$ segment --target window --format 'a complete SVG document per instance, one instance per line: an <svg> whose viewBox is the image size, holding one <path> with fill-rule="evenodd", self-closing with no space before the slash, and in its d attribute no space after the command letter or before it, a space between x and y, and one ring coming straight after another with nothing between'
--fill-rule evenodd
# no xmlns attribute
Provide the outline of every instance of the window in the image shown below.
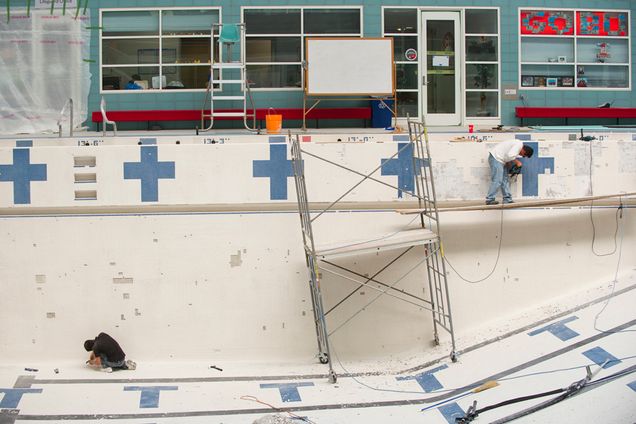
<svg viewBox="0 0 636 424"><path fill-rule="evenodd" d="M494 118L499 116L500 93L499 80L500 47L499 32L499 9L492 8L465 9L464 20L465 62L464 75L465 97L465 117L476 117ZM399 116L419 116L419 106L420 78L418 73L420 57L419 50L420 43L418 23L418 14L423 10L415 8L400 8L384 7L383 12L383 36L394 38L394 57L396 65L396 74L398 109Z"/></svg>
<svg viewBox="0 0 636 424"><path fill-rule="evenodd" d="M207 87L209 76L212 25L219 22L220 13L218 8L164 8L160 9L100 9L101 45L101 71L102 91L125 90L131 93L145 92L145 90L203 90Z"/></svg>
<svg viewBox="0 0 636 424"><path fill-rule="evenodd" d="M520 35L520 62L519 83L522 88L547 90L562 89L579 90L602 89L630 89L630 75L629 24L630 20L629 11L595 11L571 9L564 10L550 9L519 9Z"/></svg>
<svg viewBox="0 0 636 424"><path fill-rule="evenodd" d="M396 66L396 92L399 116L404 117L408 116L415 117L419 116L419 90L418 81L419 43L417 17L418 10L414 8L384 8L383 37L393 37L394 43L394 58Z"/></svg>
<svg viewBox="0 0 636 424"><path fill-rule="evenodd" d="M302 87L302 61L304 57L304 37L328 36L333 37L360 37L362 33L362 7L331 7L271 8L243 8L243 20L246 30L246 59L247 77L253 84L253 89L298 89Z"/></svg>
<svg viewBox="0 0 636 424"><path fill-rule="evenodd" d="M499 116L499 60L500 56L499 47L499 22L498 9L466 9L464 30L465 40L465 91L466 117L477 118L490 118Z"/></svg>

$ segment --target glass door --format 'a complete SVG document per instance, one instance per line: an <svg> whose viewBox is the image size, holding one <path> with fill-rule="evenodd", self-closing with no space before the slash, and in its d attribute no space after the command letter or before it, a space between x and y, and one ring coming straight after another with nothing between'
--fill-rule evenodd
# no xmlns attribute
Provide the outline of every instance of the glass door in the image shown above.
<svg viewBox="0 0 636 424"><path fill-rule="evenodd" d="M422 110L427 125L461 125L461 96L460 79L461 63L460 56L460 12L425 11L422 14L422 56Z"/></svg>

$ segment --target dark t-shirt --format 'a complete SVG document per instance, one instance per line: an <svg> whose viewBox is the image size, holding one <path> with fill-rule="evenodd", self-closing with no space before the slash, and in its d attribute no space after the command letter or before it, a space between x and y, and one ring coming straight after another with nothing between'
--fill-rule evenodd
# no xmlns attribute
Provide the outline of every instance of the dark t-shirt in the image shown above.
<svg viewBox="0 0 636 424"><path fill-rule="evenodd" d="M125 358L125 354L119 345L112 337L107 334L102 332L95 338L95 342L93 348L93 353L97 356L102 356L106 358L109 362L114 362L123 361Z"/></svg>

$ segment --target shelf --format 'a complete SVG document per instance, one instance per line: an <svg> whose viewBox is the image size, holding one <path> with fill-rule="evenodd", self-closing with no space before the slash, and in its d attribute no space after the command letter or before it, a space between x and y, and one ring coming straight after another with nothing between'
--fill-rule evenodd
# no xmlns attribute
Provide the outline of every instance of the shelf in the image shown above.
<svg viewBox="0 0 636 424"><path fill-rule="evenodd" d="M589 63L585 62L578 62L579 67L580 66L621 66L628 67L630 63L612 63L592 62Z"/></svg>
<svg viewBox="0 0 636 424"><path fill-rule="evenodd" d="M556 65L567 65L574 66L575 62L521 62L521 65L541 65L541 66L545 65L549 66Z"/></svg>
<svg viewBox="0 0 636 424"><path fill-rule="evenodd" d="M437 234L427 229L417 229L401 231L388 236L367 240L359 240L343 242L338 244L333 244L316 247L316 255L321 259L330 259L338 257L377 252L402 248L411 246L429 244L438 240Z"/></svg>

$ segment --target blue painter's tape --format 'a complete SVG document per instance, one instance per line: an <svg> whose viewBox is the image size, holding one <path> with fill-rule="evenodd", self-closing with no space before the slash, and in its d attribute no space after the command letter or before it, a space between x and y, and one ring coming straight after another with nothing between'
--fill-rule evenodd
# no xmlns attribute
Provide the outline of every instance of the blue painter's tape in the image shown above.
<svg viewBox="0 0 636 424"><path fill-rule="evenodd" d="M175 162L158 162L158 146L140 146L140 162L124 162L124 179L137 179L141 180L141 202L154 201L158 201L159 179L175 179Z"/></svg>
<svg viewBox="0 0 636 424"><path fill-rule="evenodd" d="M157 139L155 138L140 138L140 141L141 145L156 145L157 143Z"/></svg>
<svg viewBox="0 0 636 424"><path fill-rule="evenodd" d="M394 135L393 137L393 141L397 141L410 142L410 139L408 135L402 134L404 135Z"/></svg>
<svg viewBox="0 0 636 424"><path fill-rule="evenodd" d="M270 136L269 139L269 143L286 143L286 137L284 136Z"/></svg>
<svg viewBox="0 0 636 424"><path fill-rule="evenodd" d="M627 384L627 386L631 388L632 390L636 392L636 380L632 382Z"/></svg>
<svg viewBox="0 0 636 424"><path fill-rule="evenodd" d="M412 380L416 380L421 387L422 387L426 393L438 390L444 387L433 374L449 367L447 365L443 365L413 376L400 377L396 377L396 380L401 381Z"/></svg>
<svg viewBox="0 0 636 424"><path fill-rule="evenodd" d="M546 169L549 169L551 173L554 173L555 159L554 157L539 157L538 142L529 142L527 143L523 143L533 148L535 154L530 158L522 158L520 159L523 164L521 175L522 175L522 196L538 196L538 175L546 173Z"/></svg>
<svg viewBox="0 0 636 424"><path fill-rule="evenodd" d="M428 166L430 161L417 158L418 163L414 171L413 150L413 144L409 143L398 143L398 154L397 158L385 159L381 159L381 175L389 176L394 175L398 176L398 197L401 198L404 190L413 193L415 184L415 175L419 175L420 166Z"/></svg>
<svg viewBox="0 0 636 424"><path fill-rule="evenodd" d="M292 161L287 159L287 146L284 144L272 144L269 146L270 156L270 160L253 160L253 177L258 178L270 178L270 200L285 200L288 198L287 189L287 179L294 176L293 172Z"/></svg>
<svg viewBox="0 0 636 424"><path fill-rule="evenodd" d="M5 393L0 403L0 408L15 409L16 407L17 409L23 395L29 393L42 393L43 389L21 388L0 388L0 393Z"/></svg>
<svg viewBox="0 0 636 424"><path fill-rule="evenodd" d="M30 150L23 148L15 148L13 151L13 165L0 165L0 182L13 182L13 188L14 204L31 204L30 193L31 181L47 181L47 164L30 164Z"/></svg>
<svg viewBox="0 0 636 424"><path fill-rule="evenodd" d="M548 332L555 336L561 340L566 341L575 337L580 334L564 325L567 323L575 320L579 317L573 316L567 318L549 325L532 331L527 334L530 336L535 336L544 332Z"/></svg>
<svg viewBox="0 0 636 424"><path fill-rule="evenodd" d="M300 402L301 400L300 394L297 387L309 387L314 386L314 382L302 382L300 383L276 383L260 384L260 388L266 389L273 388L278 389L281 396L282 402Z"/></svg>
<svg viewBox="0 0 636 424"><path fill-rule="evenodd" d="M530 134L516 134L514 139L526 141L531 141L532 139L532 135Z"/></svg>
<svg viewBox="0 0 636 424"><path fill-rule="evenodd" d="M178 386L125 386L123 391L140 391L141 393L140 397L139 408L158 408L159 404L159 399L161 391L174 391L178 390Z"/></svg>
<svg viewBox="0 0 636 424"><path fill-rule="evenodd" d="M632 141L636 141L636 134L632 134Z"/></svg>
<svg viewBox="0 0 636 424"><path fill-rule="evenodd" d="M464 417L465 413L461 407L455 402L453 402L442 406L438 408L439 411L443 416L449 424L456 424L456 419L459 418Z"/></svg>
<svg viewBox="0 0 636 424"><path fill-rule="evenodd" d="M609 360L603 367L603 369L609 368L622 362L622 361L617 358L609 353L604 349L600 347L595 347L582 353L582 354L591 360L596 364L600 366L606 361Z"/></svg>
<svg viewBox="0 0 636 424"><path fill-rule="evenodd" d="M16 147L28 148L33 147L33 140L16 140Z"/></svg>

